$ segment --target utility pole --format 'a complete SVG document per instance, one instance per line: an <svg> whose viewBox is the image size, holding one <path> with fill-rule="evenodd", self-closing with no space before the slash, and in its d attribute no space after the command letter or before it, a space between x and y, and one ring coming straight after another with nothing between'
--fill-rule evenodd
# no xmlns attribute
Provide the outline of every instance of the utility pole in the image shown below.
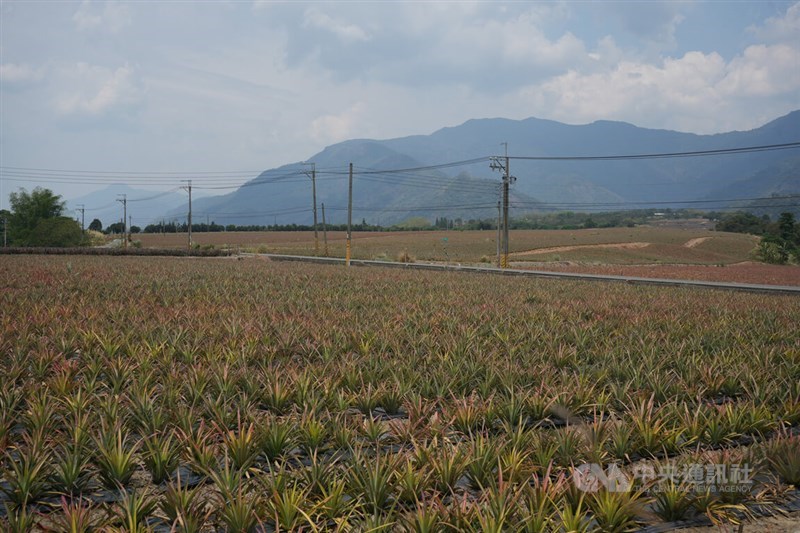
<svg viewBox="0 0 800 533"><path fill-rule="evenodd" d="M311 166L311 170L310 175L307 171L306 174L311 178L312 184L312 194L313 216L314 238L314 245L315 255L319 254L318 228L317 219L316 184L316 173L314 161L309 163L303 163Z"/></svg>
<svg viewBox="0 0 800 533"><path fill-rule="evenodd" d="M323 229L324 249L324 253L325 257L328 257L328 249L327 230L325 214L325 208L323 202L321 206L322 208L322 221Z"/></svg>
<svg viewBox="0 0 800 533"><path fill-rule="evenodd" d="M349 182L348 205L347 237L346 240L346 266L350 268L351 260L351 237L352 215L352 201L353 179L353 165L351 161L349 165Z"/></svg>
<svg viewBox="0 0 800 533"><path fill-rule="evenodd" d="M128 219L128 194L119 194L116 196L122 196L122 199L117 198L117 201L122 203L122 244L126 249L128 246L128 225L127 227Z"/></svg>
<svg viewBox="0 0 800 533"><path fill-rule="evenodd" d="M509 184L517 179L510 175L509 168L508 143L502 143L505 147L505 158L495 157L491 157L490 169L495 170L503 171L503 253L501 259L501 268L508 268L509 242L509 226L508 222L509 208Z"/></svg>
<svg viewBox="0 0 800 533"><path fill-rule="evenodd" d="M189 199L188 224L188 249L191 250L192 246L192 179L182 180L188 182L187 186L181 188L188 191Z"/></svg>
<svg viewBox="0 0 800 533"><path fill-rule="evenodd" d="M81 215L81 223L82 233L85 233L85 205L83 204L79 204L79 207L76 208L77 211L80 211Z"/></svg>
<svg viewBox="0 0 800 533"><path fill-rule="evenodd" d="M132 222L132 217L130 214L128 218L129 222L128 227L130 233L130 231L133 225Z"/></svg>
<svg viewBox="0 0 800 533"><path fill-rule="evenodd" d="M497 223L496 253L496 265L499 269L501 265L501 201L498 200L497 207L498 212Z"/></svg>

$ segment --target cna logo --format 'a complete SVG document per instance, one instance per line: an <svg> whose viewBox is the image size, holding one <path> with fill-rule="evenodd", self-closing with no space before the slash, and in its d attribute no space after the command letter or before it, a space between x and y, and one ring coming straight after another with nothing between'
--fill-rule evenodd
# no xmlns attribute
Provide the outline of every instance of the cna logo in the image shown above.
<svg viewBox="0 0 800 533"><path fill-rule="evenodd" d="M583 464L573 469L572 474L573 480L577 488L583 492L592 493L596 492L603 488L610 492L628 492L631 487L631 481L621 470L616 464L610 464L605 471L600 464L590 463L592 464Z"/></svg>

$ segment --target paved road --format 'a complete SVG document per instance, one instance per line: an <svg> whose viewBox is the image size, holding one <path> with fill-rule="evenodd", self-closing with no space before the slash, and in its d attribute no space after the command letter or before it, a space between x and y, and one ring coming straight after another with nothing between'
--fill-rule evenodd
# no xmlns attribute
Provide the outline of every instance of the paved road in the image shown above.
<svg viewBox="0 0 800 533"><path fill-rule="evenodd" d="M800 287L796 286L752 284L741 283L667 279L606 275L528 270L500 269L493 267L464 266L449 264L415 263L405 263L355 259L350 261L353 266L377 266L387 268L393 268L440 271L454 271L511 276L519 276L614 282L621 282L633 284L704 288L750 292L790 294L800 296ZM331 258L274 254L242 254L246 255L258 255L278 261L289 261L308 262L322 264L344 264L345 260L341 258Z"/></svg>

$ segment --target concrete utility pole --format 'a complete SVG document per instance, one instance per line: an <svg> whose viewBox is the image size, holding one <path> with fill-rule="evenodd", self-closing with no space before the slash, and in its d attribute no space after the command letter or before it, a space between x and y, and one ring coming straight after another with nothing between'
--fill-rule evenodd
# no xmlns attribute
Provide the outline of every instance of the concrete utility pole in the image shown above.
<svg viewBox="0 0 800 533"><path fill-rule="evenodd" d="M188 191L189 199L188 224L188 249L191 250L192 246L192 179L182 180L188 182L187 186L181 188Z"/></svg>
<svg viewBox="0 0 800 533"><path fill-rule="evenodd" d="M311 166L310 175L307 171L306 173L311 178L312 184L312 194L313 216L314 238L314 245L315 255L319 254L318 228L317 219L316 184L316 177L315 162L303 163Z"/></svg>
<svg viewBox="0 0 800 533"><path fill-rule="evenodd" d="M322 221L323 229L324 249L324 253L325 257L328 257L328 249L327 230L325 214L325 208L323 202L321 206L322 208Z"/></svg>
<svg viewBox="0 0 800 533"><path fill-rule="evenodd" d="M503 171L503 253L501 259L501 268L508 268L509 242L509 226L508 222L509 208L509 185L517 179L510 175L509 168L508 143L502 143L505 147L505 158L495 157L491 157L490 169L495 170Z"/></svg>
<svg viewBox="0 0 800 533"><path fill-rule="evenodd" d="M496 253L496 264L497 268L501 268L501 201L498 200L497 207L498 212L497 223Z"/></svg>
<svg viewBox="0 0 800 533"><path fill-rule="evenodd" d="M352 201L353 179L353 165L351 161L349 165L349 182L348 205L347 237L346 240L346 266L349 267L351 263L351 237L352 215Z"/></svg>
<svg viewBox="0 0 800 533"><path fill-rule="evenodd" d="M85 232L85 205L83 204L79 204L79 207L76 208L76 211L80 211L81 215L81 223L82 233Z"/></svg>
<svg viewBox="0 0 800 533"><path fill-rule="evenodd" d="M122 203L123 207L123 221L122 219L123 227L123 244L124 248L128 248L128 241L127 234L128 230L127 225L127 194L121 194L117 196L122 196L122 199L117 199L117 201Z"/></svg>

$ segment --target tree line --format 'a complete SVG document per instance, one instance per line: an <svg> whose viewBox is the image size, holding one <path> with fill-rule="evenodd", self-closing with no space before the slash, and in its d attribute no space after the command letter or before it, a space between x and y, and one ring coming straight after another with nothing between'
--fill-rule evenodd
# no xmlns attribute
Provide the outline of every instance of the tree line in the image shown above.
<svg viewBox="0 0 800 533"><path fill-rule="evenodd" d="M762 237L759 246L759 255L762 260L769 263L782 264L789 262L800 263L800 226L797 222L792 212L782 212L775 222L767 214L760 217L748 212L736 212L722 216L714 229L721 231L754 234Z"/></svg>
<svg viewBox="0 0 800 533"><path fill-rule="evenodd" d="M0 210L0 235L5 245L23 247L73 247L87 244L88 240L79 224L71 218L64 215L65 203L61 198L48 189L36 188L31 192L22 189L9 195L10 210Z"/></svg>

